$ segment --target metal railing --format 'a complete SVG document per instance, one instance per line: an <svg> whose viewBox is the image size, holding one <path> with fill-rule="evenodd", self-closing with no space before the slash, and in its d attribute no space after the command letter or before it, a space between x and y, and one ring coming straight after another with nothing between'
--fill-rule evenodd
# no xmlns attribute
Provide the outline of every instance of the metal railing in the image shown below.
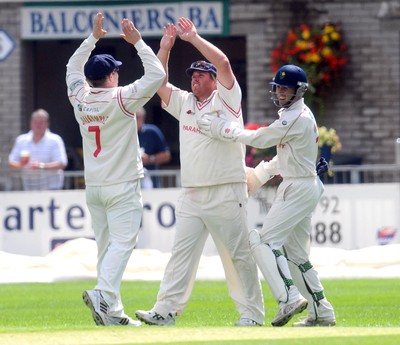
<svg viewBox="0 0 400 345"><path fill-rule="evenodd" d="M147 173L150 177L155 176L159 177L160 184L160 188L181 187L180 170L174 169L172 170L165 170L147 171ZM9 191L14 191L23 190L22 178L27 175L26 173L13 171L7 171L1 174L0 185L0 190ZM73 189L85 189L84 175L84 171L64 171L64 189L68 190ZM44 176L51 176L51 172L47 171L45 175L41 170L33 172L29 172L30 179L39 178ZM58 173L54 171L54 175L58 175Z"/></svg>
<svg viewBox="0 0 400 345"><path fill-rule="evenodd" d="M400 182L400 164L380 164L378 165L335 165L330 167L330 173L326 174L321 177L323 182L327 184L349 184L372 183L383 183ZM160 188L166 188L181 187L181 177L179 169L171 169L169 170L162 170L148 171L149 176L158 176L160 181ZM0 190L8 191L17 190L22 190L22 186L21 179L22 173L18 172L6 171L1 174L0 185ZM64 171L64 189L84 189L84 171Z"/></svg>
<svg viewBox="0 0 400 345"><path fill-rule="evenodd" d="M159 170L151 171L147 170L147 175L151 177L156 176L154 177L159 177L160 187L158 188L164 188L179 187L181 186L180 175L180 170ZM84 181L84 171L64 171L64 189L84 189L85 186Z"/></svg>
<svg viewBox="0 0 400 345"><path fill-rule="evenodd" d="M321 177L324 183L340 184L339 183L351 184L366 183L381 183L400 182L400 164L388 164L370 165L367 164L363 165L334 165L330 167L330 172Z"/></svg>

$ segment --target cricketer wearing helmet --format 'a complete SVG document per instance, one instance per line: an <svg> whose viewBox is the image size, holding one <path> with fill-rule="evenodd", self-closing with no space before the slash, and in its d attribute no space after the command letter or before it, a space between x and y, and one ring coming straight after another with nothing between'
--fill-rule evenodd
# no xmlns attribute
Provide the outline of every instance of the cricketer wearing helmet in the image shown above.
<svg viewBox="0 0 400 345"><path fill-rule="evenodd" d="M225 141L239 142L253 147L264 148L276 146L278 154L269 162L263 162L248 175L257 186L264 182L274 174L280 174L284 179L278 188L276 198L266 217L261 231L251 230L249 237L252 253L279 306L278 314L272 321L272 326L283 326L294 316L308 307L308 317L302 321L295 323L294 326L332 326L336 323L333 308L326 298L317 273L309 261L311 225L311 216L324 190L323 184L317 175L316 164L318 149L318 128L312 112L304 102L303 96L308 86L305 72L296 65L286 65L279 69L271 83L272 101L281 108L278 112L279 118L269 126L253 130L246 130L223 119L206 115L198 121L199 129L208 136Z"/></svg>

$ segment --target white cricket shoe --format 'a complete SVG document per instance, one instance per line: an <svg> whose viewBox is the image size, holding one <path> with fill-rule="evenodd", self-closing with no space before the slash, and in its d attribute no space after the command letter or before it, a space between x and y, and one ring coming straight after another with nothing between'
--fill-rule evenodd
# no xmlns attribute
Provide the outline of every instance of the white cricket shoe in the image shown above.
<svg viewBox="0 0 400 345"><path fill-rule="evenodd" d="M105 326L107 323L106 319L109 308L108 304L107 304L102 295L100 290L85 290L82 295L83 300L86 305L91 311L93 319L96 325L101 325Z"/></svg>
<svg viewBox="0 0 400 345"><path fill-rule="evenodd" d="M123 317L116 317L108 315L109 306L103 297L100 290L85 290L82 296L83 300L86 305L91 311L93 319L96 325L105 326L116 326L120 325L125 326L135 326L133 327L141 326L141 322L133 319L126 315Z"/></svg>
<svg viewBox="0 0 400 345"><path fill-rule="evenodd" d="M255 321L249 318L242 318L234 324L236 325L234 326L243 327L261 326L263 326L262 325Z"/></svg>
<svg viewBox="0 0 400 345"><path fill-rule="evenodd" d="M120 317L106 316L106 325L109 326L113 325L120 326L125 326L138 327L142 325L143 324L139 321L138 320L134 320L128 316L122 317Z"/></svg>
<svg viewBox="0 0 400 345"><path fill-rule="evenodd" d="M308 302L305 298L304 299L303 297L298 300L292 303L288 304L282 304L277 314L273 320L271 321L272 326L279 327L283 326L289 322L293 316L303 311L307 308Z"/></svg>
<svg viewBox="0 0 400 345"><path fill-rule="evenodd" d="M138 319L144 322L149 325L171 326L176 324L175 323L175 319L171 313L170 313L165 317L162 316L155 311L154 310L146 311L142 310L138 310L135 314Z"/></svg>
<svg viewBox="0 0 400 345"><path fill-rule="evenodd" d="M336 324L336 320L334 319L329 320L317 319L313 319L310 317L308 317L298 322L293 323L292 327L317 327L319 326L324 327L328 327L335 326Z"/></svg>

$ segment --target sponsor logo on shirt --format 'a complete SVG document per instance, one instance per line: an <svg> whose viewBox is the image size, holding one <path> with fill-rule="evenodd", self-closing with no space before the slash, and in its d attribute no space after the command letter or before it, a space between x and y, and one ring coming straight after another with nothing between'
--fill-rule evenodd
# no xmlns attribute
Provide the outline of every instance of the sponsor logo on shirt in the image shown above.
<svg viewBox="0 0 400 345"><path fill-rule="evenodd" d="M69 84L69 88L71 91L72 93L78 86L79 88L79 86L84 84L84 81L82 80L78 80L74 82L70 85Z"/></svg>
<svg viewBox="0 0 400 345"><path fill-rule="evenodd" d="M186 125L183 125L182 129L185 131L196 133L200 133L200 129L197 127L190 126Z"/></svg>

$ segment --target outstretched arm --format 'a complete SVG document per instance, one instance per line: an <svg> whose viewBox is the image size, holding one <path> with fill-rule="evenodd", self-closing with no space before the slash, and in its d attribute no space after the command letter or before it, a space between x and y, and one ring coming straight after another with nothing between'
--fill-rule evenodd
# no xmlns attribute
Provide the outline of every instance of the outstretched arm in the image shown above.
<svg viewBox="0 0 400 345"><path fill-rule="evenodd" d="M195 25L187 18L179 18L178 25L181 31L178 35L181 39L190 43L210 62L215 65L217 72L217 78L220 83L228 89L231 89L235 81L235 77L232 70L228 57L217 47L211 43L200 36L197 32Z"/></svg>
<svg viewBox="0 0 400 345"><path fill-rule="evenodd" d="M69 96L76 94L84 88L89 88L89 86L84 75L84 65L88 60L90 55L96 44L98 40L106 35L107 31L103 29L104 15L99 11L95 16L93 20L93 29L91 35L83 41L79 48L78 48L70 58L67 64L66 82L68 87L68 92ZM72 101L72 98L69 99Z"/></svg>
<svg viewBox="0 0 400 345"><path fill-rule="evenodd" d="M166 77L163 83L157 92L161 99L165 104L168 104L172 90L172 85L168 81L169 77L168 70L168 64L169 60L170 52L175 43L176 36L177 30L174 24L169 23L164 29L164 33L162 38L160 42L160 48L157 54L157 56L163 66L166 73Z"/></svg>
<svg viewBox="0 0 400 345"><path fill-rule="evenodd" d="M121 36L126 42L134 46L141 60L144 70L143 76L123 88L123 97L126 97L126 102L129 103L132 110L136 110L148 102L149 98L155 94L165 79L165 72L161 63L153 51L145 42L142 38L142 36L131 20L124 18L121 22L121 27L123 32Z"/></svg>

